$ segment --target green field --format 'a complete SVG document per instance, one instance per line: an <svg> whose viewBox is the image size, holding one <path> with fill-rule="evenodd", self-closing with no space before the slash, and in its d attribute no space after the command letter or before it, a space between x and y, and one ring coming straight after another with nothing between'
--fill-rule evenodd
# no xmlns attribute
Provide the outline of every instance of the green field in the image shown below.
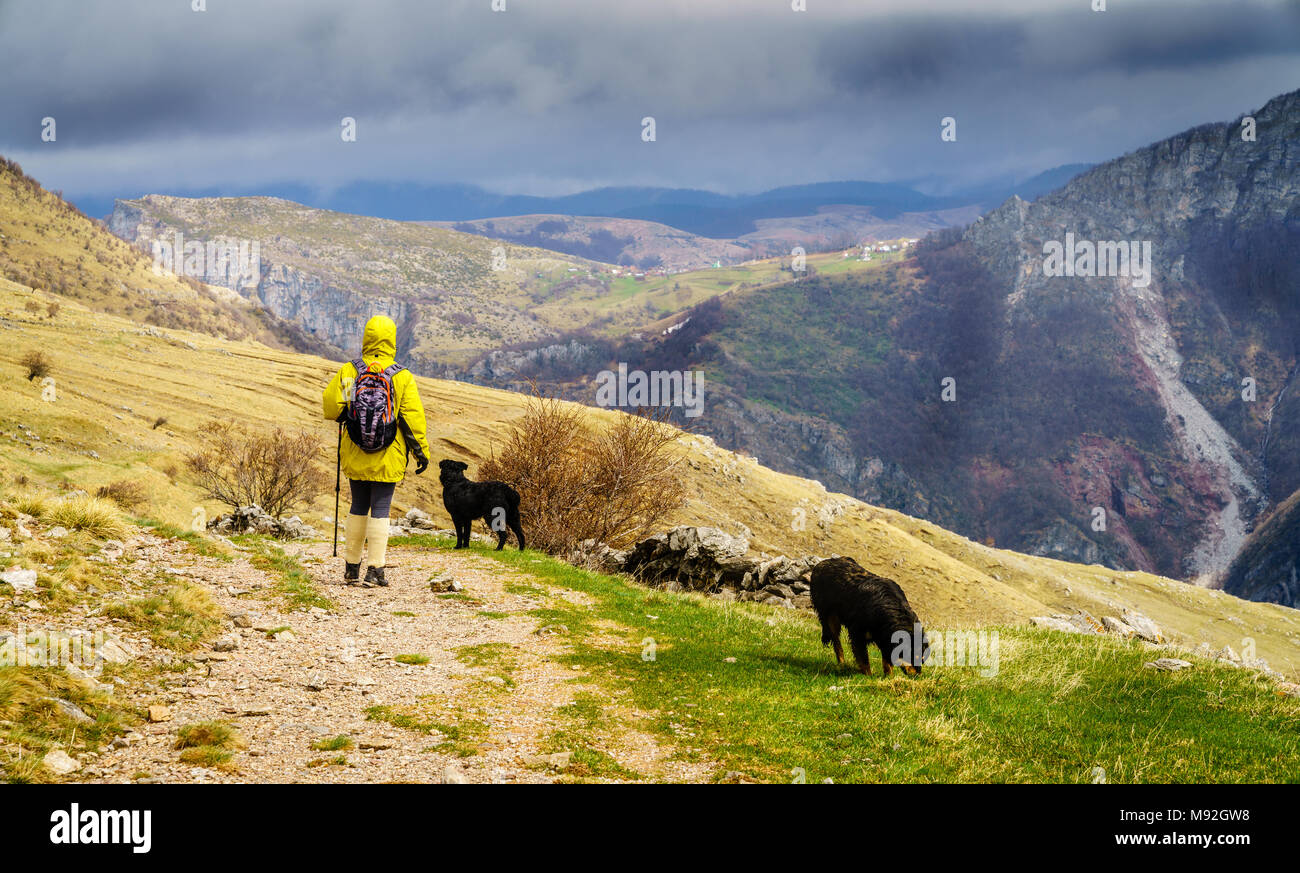
<svg viewBox="0 0 1300 873"><path fill-rule="evenodd" d="M1011 627L985 627L991 653L996 633L997 666L928 666L918 678L879 675L879 653L872 649L876 675L865 676L835 663L811 614L644 588L617 577L591 573L532 552L494 552L476 544L473 549L547 585L545 605L532 612L540 621L569 627L570 649L562 658L651 716L647 724L683 758L717 761L719 779L729 771L759 782L919 782L1300 782L1300 701L1279 695L1273 683L1245 671L1196 659L1194 668L1171 674L1143 667L1160 655L1139 642ZM417 536L398 542L442 550L451 541ZM591 605L576 605L570 591L588 596Z"/></svg>

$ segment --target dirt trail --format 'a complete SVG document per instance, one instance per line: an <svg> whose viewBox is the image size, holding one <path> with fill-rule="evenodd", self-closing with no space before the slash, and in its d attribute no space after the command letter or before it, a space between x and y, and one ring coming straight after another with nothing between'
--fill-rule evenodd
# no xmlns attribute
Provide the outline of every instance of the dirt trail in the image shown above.
<svg viewBox="0 0 1300 873"><path fill-rule="evenodd" d="M144 651L140 661L197 661L197 669L165 674L154 687L138 690L136 706L163 703L171 709L172 720L139 726L140 737L125 748L108 750L80 775L92 781L233 782L441 782L447 769L471 782L548 782L572 774L569 768L546 759L545 738L570 722L561 711L581 690L598 696L607 712L619 714L618 728L596 739L599 749L644 778L677 781L707 780L707 766L677 762L634 724L639 715L556 659L568 647L564 636L539 633L538 621L526 612L543 604L551 585L473 553L389 547L389 588L365 589L341 585L341 559L330 558L328 544L288 546L311 574L320 593L334 602L334 610L286 611L284 599L267 591L278 581L241 558L227 563L186 552L178 542L148 537L133 540L135 560L164 565L205 586L228 615L246 613L251 627L237 628L228 621L224 634L238 638L237 649L223 654L208 649L182 657L160 650ZM214 719L233 722L249 746L233 758L234 772L185 765L174 746L180 725ZM422 732L366 717L368 708L384 705L457 730L457 720L475 725L470 738ZM461 583L464 592L440 599L427 580L439 571ZM458 651L487 644L483 651L506 658L504 663L457 659ZM356 745L347 751L317 751L312 744L341 735L350 736ZM405 666L393 659L400 654L426 654L429 663ZM267 632L286 626L292 631L275 639ZM572 601L578 593L556 588L553 592ZM327 763L343 754L347 764Z"/></svg>

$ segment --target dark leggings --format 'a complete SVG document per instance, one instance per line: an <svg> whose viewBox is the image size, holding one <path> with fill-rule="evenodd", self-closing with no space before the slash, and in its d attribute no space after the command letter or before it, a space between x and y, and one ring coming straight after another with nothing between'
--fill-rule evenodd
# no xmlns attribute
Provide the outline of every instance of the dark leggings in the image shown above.
<svg viewBox="0 0 1300 873"><path fill-rule="evenodd" d="M351 499L350 515L369 515L375 518L388 518L396 483L355 480L350 479Z"/></svg>

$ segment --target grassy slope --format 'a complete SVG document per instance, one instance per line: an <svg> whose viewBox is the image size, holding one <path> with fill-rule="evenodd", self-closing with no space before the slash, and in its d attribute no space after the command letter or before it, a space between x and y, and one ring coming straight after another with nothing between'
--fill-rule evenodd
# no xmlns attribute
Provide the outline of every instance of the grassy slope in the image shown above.
<svg viewBox="0 0 1300 873"><path fill-rule="evenodd" d="M172 481L167 468L178 467L199 426L212 418L283 422L319 433L326 447L321 460L331 466L335 429L318 418L319 390L338 364L245 342L226 342L179 331L170 337L142 336L134 323L68 303L54 319L25 311L24 303L36 296L29 290L0 279L0 375L12 389L0 394L0 476L88 488L126 477L140 481L152 497L146 513L186 529L199 502L182 474ZM977 544L928 523L826 492L818 483L780 474L693 436L681 443L689 500L678 520L721 527L734 533L748 527L754 548L793 555L842 553L898 580L929 625L942 628L1016 624L1040 614L1083 607L1099 617L1129 605L1147 613L1179 641L1242 648L1244 639L1254 639L1257 655L1292 676L1300 672L1300 613L1276 605L1253 603L1158 577L1030 557ZM420 382L435 456L480 461L521 411L520 396L461 383L421 378ZM25 382L17 361L28 349L45 349L53 361L59 400L42 404L39 384ZM411 476L398 492L398 509L417 504L446 523L435 478ZM320 527L333 511L328 494L304 518ZM792 530L793 509L807 509L806 530ZM16 439L19 423L32 427L41 442ZM588 410L594 422L617 413ZM167 416L168 424L152 430L157 416ZM49 452L34 452L25 442L47 447ZM819 510L831 519L819 525Z"/></svg>
<svg viewBox="0 0 1300 873"><path fill-rule="evenodd" d="M229 292L212 291L197 283L188 283L167 272L154 273L151 257L111 234L54 195L19 174L13 166L0 162L0 275L61 296L55 299L74 298L91 308L165 326L182 326L218 335L275 342L278 337L255 311Z"/></svg>
<svg viewBox="0 0 1300 873"><path fill-rule="evenodd" d="M758 781L919 782L1123 782L1300 781L1300 707L1277 693L1272 683L1239 670L1198 660L1194 669L1170 675L1142 667L1157 655L1142 643L1008 627L998 628L997 670L953 666L927 667L918 679L878 674L867 678L841 666L821 647L814 617L806 613L651 590L530 553L483 551L509 567L551 584L535 614L539 620L569 628L567 661L649 716L648 726L673 743L678 755L716 761L719 777L732 770ZM420 536L401 541L430 548L447 548L452 541ZM575 605L572 590L588 595L591 605Z"/></svg>

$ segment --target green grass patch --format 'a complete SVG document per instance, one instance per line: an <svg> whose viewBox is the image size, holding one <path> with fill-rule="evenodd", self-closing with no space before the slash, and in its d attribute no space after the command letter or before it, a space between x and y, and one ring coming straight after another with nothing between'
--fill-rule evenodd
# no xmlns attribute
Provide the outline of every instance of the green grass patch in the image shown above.
<svg viewBox="0 0 1300 873"><path fill-rule="evenodd" d="M320 740L312 744L312 749L317 751L328 752L346 751L352 749L355 744L351 737L346 735L340 735L332 738Z"/></svg>
<svg viewBox="0 0 1300 873"><path fill-rule="evenodd" d="M329 610L334 608L334 603L319 592L310 574L302 566L295 557L288 554L280 547L260 537L249 536L240 538L241 544L251 547L250 562L256 567L273 574L278 578L277 591L294 606L305 609L316 607Z"/></svg>
<svg viewBox="0 0 1300 873"><path fill-rule="evenodd" d="M540 746L541 753L571 752L570 765L559 774L562 781L582 781L606 779L621 780L643 780L644 775L622 765L602 747L608 742L601 737L613 737L622 732L622 727L606 715L601 699L590 691L579 691L571 703L556 709L556 714L566 722L565 726L550 733L543 740Z"/></svg>
<svg viewBox="0 0 1300 873"><path fill-rule="evenodd" d="M539 613L570 626L572 653L563 657L632 706L654 714L648 725L684 758L704 758L762 781L911 782L1089 782L1099 766L1111 782L1300 781L1300 705L1276 694L1271 682L1200 660L1192 670L1167 674L1142 667L1159 655L1137 644L1108 637L1083 637L1022 628L989 628L999 633L999 668L990 676L973 667L927 667L920 678L865 676L833 662L811 614L658 591L535 556L482 551L497 561L591 596L593 608L572 606L557 598ZM622 645L609 644L610 625L621 627ZM600 639L590 632L592 620L604 620Z"/></svg>
<svg viewBox="0 0 1300 873"><path fill-rule="evenodd" d="M387 723L400 728L426 734L441 734L445 740L430 748L434 751L447 752L463 758L479 754L478 745L487 738L489 730L486 724L478 720L461 717L461 713L426 713L421 710L432 710L432 704L427 702L414 706L396 707L385 705L368 708L365 712L368 720Z"/></svg>
<svg viewBox="0 0 1300 873"><path fill-rule="evenodd" d="M429 662L429 656L419 653L412 653L408 654L399 654L395 656L393 660L398 663L408 665L423 665Z"/></svg>
<svg viewBox="0 0 1300 873"><path fill-rule="evenodd" d="M227 562L234 561L234 556L221 543L195 531L185 529L151 518L137 518L134 523L152 531L159 536L183 541L189 545L192 550L203 556Z"/></svg>

